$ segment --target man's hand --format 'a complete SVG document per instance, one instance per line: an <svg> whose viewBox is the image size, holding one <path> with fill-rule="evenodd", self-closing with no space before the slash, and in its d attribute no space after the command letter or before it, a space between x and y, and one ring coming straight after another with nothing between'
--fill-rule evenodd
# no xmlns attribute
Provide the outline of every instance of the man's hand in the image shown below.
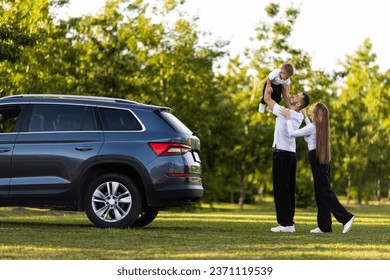
<svg viewBox="0 0 390 280"><path fill-rule="evenodd" d="M302 114L305 119L307 116L306 112L306 108L303 108L301 111Z"/></svg>

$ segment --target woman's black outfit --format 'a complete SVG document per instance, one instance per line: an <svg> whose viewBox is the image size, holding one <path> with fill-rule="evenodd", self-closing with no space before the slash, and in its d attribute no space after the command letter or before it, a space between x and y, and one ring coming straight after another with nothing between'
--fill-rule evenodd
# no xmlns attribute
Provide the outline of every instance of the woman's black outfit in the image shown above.
<svg viewBox="0 0 390 280"><path fill-rule="evenodd" d="M309 153L309 159L312 171L314 181L315 195L316 202L318 210L317 217L318 227L324 232L332 232L332 220L331 213L337 220L344 225L354 216L346 210L341 204L335 194L332 190L330 186L330 169L331 169L329 164L320 164L316 155L316 150L311 150Z"/></svg>

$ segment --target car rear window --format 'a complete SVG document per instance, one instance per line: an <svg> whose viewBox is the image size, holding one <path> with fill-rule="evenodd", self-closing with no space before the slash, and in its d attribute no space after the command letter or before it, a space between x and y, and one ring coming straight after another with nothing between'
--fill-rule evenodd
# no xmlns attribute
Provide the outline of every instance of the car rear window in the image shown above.
<svg viewBox="0 0 390 280"><path fill-rule="evenodd" d="M161 114L163 117L170 125L176 132L186 134L192 134L192 131L184 124L177 118L172 114L166 111L161 111Z"/></svg>
<svg viewBox="0 0 390 280"><path fill-rule="evenodd" d="M133 113L128 110L108 108L99 108L101 116L104 131L138 131L142 130L142 126Z"/></svg>

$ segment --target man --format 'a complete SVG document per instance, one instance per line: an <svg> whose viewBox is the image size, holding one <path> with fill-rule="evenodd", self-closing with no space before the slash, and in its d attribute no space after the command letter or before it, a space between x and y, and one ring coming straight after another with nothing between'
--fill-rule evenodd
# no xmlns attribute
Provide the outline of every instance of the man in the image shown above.
<svg viewBox="0 0 390 280"><path fill-rule="evenodd" d="M281 106L271 99L271 94L266 90L263 99L276 117L273 146L273 187L277 221L279 226L271 228L271 232L295 232L294 218L295 212L295 199L296 177L296 146L295 137L288 137L287 125L286 120L280 112ZM291 114L291 118L294 129L298 129L300 126L304 117L301 110L310 104L309 96L304 93L299 93L293 96L283 91L283 98Z"/></svg>

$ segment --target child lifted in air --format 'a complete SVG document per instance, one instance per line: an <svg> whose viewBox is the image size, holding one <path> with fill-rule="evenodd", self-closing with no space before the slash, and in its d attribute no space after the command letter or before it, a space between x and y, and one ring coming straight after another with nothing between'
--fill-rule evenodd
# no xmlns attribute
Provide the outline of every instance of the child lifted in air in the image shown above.
<svg viewBox="0 0 390 280"><path fill-rule="evenodd" d="M265 113L266 104L264 100L264 95L265 89L271 93L271 97L275 102L279 104L282 98L283 87L287 94L287 97L290 93L290 78L294 73L294 69L293 65L289 63L284 63L280 69L276 69L271 72L267 77L263 90L263 94L260 102L258 111L261 113Z"/></svg>

